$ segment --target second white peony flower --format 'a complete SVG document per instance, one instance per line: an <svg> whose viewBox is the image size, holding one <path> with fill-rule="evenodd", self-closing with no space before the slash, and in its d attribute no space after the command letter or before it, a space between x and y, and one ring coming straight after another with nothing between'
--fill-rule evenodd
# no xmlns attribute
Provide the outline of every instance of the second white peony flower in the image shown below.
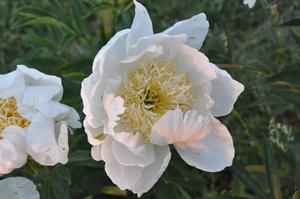
<svg viewBox="0 0 300 199"><path fill-rule="evenodd" d="M74 109L59 102L62 99L63 89L60 77L47 75L36 70L27 67L23 65L19 65L16 70L6 74L0 74L0 175L9 173L14 169L22 167L26 163L28 154L37 162L42 165L54 165L58 163L66 164L68 160L68 127L80 128L79 115Z"/></svg>
<svg viewBox="0 0 300 199"><path fill-rule="evenodd" d="M207 57L199 50L207 34L209 25L206 16L202 13L191 18L177 23L162 33L154 34L151 20L145 8L139 3L134 0L136 13L131 28L118 32L99 52L94 60L92 74L83 81L81 94L84 105L85 120L84 125L89 141L92 146L92 155L95 160L103 160L105 164L105 171L114 183L122 189L128 189L140 196L149 190L157 181L165 170L171 158L169 144L173 144L184 161L188 164L202 170L210 172L217 172L232 164L234 149L232 138L226 127L218 121L215 117L226 115L230 113L237 98L243 90L244 86L231 78L227 72L210 63Z"/></svg>

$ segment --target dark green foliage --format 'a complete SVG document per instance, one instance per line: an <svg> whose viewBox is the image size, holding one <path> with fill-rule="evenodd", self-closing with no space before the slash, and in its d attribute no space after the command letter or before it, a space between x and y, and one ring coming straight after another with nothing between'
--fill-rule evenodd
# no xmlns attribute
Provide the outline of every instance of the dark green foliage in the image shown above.
<svg viewBox="0 0 300 199"><path fill-rule="evenodd" d="M157 184L142 198L227 199L273 199L300 198L300 64L300 2L295 0L258 0L253 10L242 4L242 0L184 0L156 0L150 1L140 0L147 8L153 20L155 32L159 32L170 26L176 21L188 18L200 12L206 12L210 25L209 33L202 49L212 62L227 70L237 80L246 86L231 115L220 119L225 123L232 134L236 152L233 166L218 173L207 173L190 167L184 163L174 151L169 167ZM83 119L81 99L79 95L82 80L90 73L93 59L100 48L119 30L130 27L134 12L132 2L128 0L112 0L108 1L96 0L0 0L0 73L4 73L15 69L15 64L22 64L39 69L43 72L60 76L63 80L65 92L63 102L77 109ZM129 192L118 190L105 174L103 162L95 162L90 155L90 146L82 128L70 136L69 164L50 167L41 167L30 160L24 168L15 171L10 175L21 175L31 178L37 185L43 199L64 199L137 198ZM287 138L281 140L282 136Z"/></svg>

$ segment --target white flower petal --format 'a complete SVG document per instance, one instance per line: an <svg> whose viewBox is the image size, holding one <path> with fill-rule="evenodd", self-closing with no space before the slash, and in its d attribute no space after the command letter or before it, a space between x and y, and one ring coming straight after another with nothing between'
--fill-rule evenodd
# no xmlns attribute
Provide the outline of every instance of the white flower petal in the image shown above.
<svg viewBox="0 0 300 199"><path fill-rule="evenodd" d="M144 59L148 60L155 59L159 58L163 56L163 51L162 46L157 45L153 45L143 50L134 56L130 56L124 59L120 62L117 65L115 69L116 69L115 75L117 75L116 79L117 78L121 77L121 75L127 74L131 71L138 68L140 65L142 60ZM120 84L122 82L119 82L119 86Z"/></svg>
<svg viewBox="0 0 300 199"><path fill-rule="evenodd" d="M105 46L101 48L99 52L97 54L93 62L93 73L97 73L101 76L98 77L101 79L103 74L106 76L110 74L113 74L114 70L114 65L120 60L125 57L126 51L125 45L128 34L130 31L129 29L125 29L120 31L113 36Z"/></svg>
<svg viewBox="0 0 300 199"><path fill-rule="evenodd" d="M233 142L231 136L226 127L217 120L213 118L209 125L209 130L204 137L200 138L199 140L191 141L191 143L183 143L186 145L175 145L176 149L184 161L190 165L202 170L209 172L215 172L223 170L226 166L231 166L234 155L234 149Z"/></svg>
<svg viewBox="0 0 300 199"><path fill-rule="evenodd" d="M118 71L122 73L123 75L125 70L126 71L132 70L132 67L129 66L133 64L132 63L140 61L142 58L146 57L148 58L153 57L157 57L161 55L162 55L162 47L160 46L154 45L149 47L148 47L145 49L144 49L135 55L133 56L129 56L122 60L118 66L120 67L116 69L118 70L119 68L122 70ZM127 64L127 67L125 66L126 67L123 66Z"/></svg>
<svg viewBox="0 0 300 199"><path fill-rule="evenodd" d="M92 145L98 145L102 143L103 141L102 139L98 139L103 137L103 126L98 128L94 128L89 125L86 119L84 121L84 125L85 131L87 135L88 139L88 142Z"/></svg>
<svg viewBox="0 0 300 199"><path fill-rule="evenodd" d="M100 89L94 86L97 85L97 81L100 81L101 79L101 78L100 74L95 72L96 73L92 73L89 77L84 79L82 83L81 96L83 101L84 107L83 111L85 114L89 114L92 113L93 109L93 105L100 106L102 106L103 103L101 97L102 92L103 92L104 87L103 85Z"/></svg>
<svg viewBox="0 0 300 199"><path fill-rule="evenodd" d="M181 109L177 107L177 109L169 111L160 118L155 124L152 128L152 131L150 136L151 140L151 143L158 145L175 144L180 144L201 139L203 137L206 135L208 118L198 114L196 110L189 111L184 115Z"/></svg>
<svg viewBox="0 0 300 199"><path fill-rule="evenodd" d="M120 60L124 58L125 54L125 43L129 30L122 30L115 35L98 53L95 58L93 64L93 73L87 78L82 82L81 96L83 101L84 107L83 111L86 115L86 119L91 127L95 128L99 128L103 125L102 121L106 116L103 105L103 93L105 89L106 82L108 79L113 77L116 70L115 66ZM105 74L104 76L101 74Z"/></svg>
<svg viewBox="0 0 300 199"><path fill-rule="evenodd" d="M26 129L23 129L17 126L9 126L4 129L2 133L3 133L3 140L8 140L14 145L16 150L21 151L25 154L26 154L26 145L24 140L25 136L24 136L26 132Z"/></svg>
<svg viewBox="0 0 300 199"><path fill-rule="evenodd" d="M26 84L29 86L50 86L57 87L58 92L53 96L53 100L58 101L60 101L62 97L63 91L61 80L59 77L45 74L35 69L26 67L25 65L18 65L17 67L17 71L19 71L23 74L26 81Z"/></svg>
<svg viewBox="0 0 300 199"><path fill-rule="evenodd" d="M68 126L66 122L60 122L55 125L55 131L57 139L57 144L59 157L58 162L63 163L61 164L66 164L68 161L69 143L68 142Z"/></svg>
<svg viewBox="0 0 300 199"><path fill-rule="evenodd" d="M61 155L58 146L58 142L57 144L55 129L54 120L50 118L47 118L40 113L38 113L33 119L31 124L28 128L26 136L27 149L28 153L32 156L33 159L42 165L54 165L59 162L61 158L60 155Z"/></svg>
<svg viewBox="0 0 300 199"><path fill-rule="evenodd" d="M18 96L16 97L15 98L17 102L18 113L23 117L28 120L31 121L32 119L38 111L36 108L37 107L32 107L25 105L20 101L22 101Z"/></svg>
<svg viewBox="0 0 300 199"><path fill-rule="evenodd" d="M83 111L86 115L85 121L86 120L89 124L90 126L94 128L98 128L102 126L104 124L100 121L102 121L106 118L106 114L103 106L102 103L102 99L98 101L96 100L92 102L88 102L84 99L87 99L87 97L82 97L85 95L81 94L83 101L84 107ZM102 104L95 104L97 103L101 103ZM80 90L83 91L83 90L84 89Z"/></svg>
<svg viewBox="0 0 300 199"><path fill-rule="evenodd" d="M120 164L115 160L112 160L108 162L105 162L105 170L107 174L110 178L114 184L116 184L119 188L123 190L128 189L137 183L137 182L141 176L142 167L130 166L124 166Z"/></svg>
<svg viewBox="0 0 300 199"><path fill-rule="evenodd" d="M40 196L35 186L32 181L26 178L22 177L9 177L0 181L0 198L7 199L38 199L41 197Z"/></svg>
<svg viewBox="0 0 300 199"><path fill-rule="evenodd" d="M253 8L256 2L256 0L244 0L243 2L244 4L249 6L249 8Z"/></svg>
<svg viewBox="0 0 300 199"><path fill-rule="evenodd" d="M28 127L26 135L26 138L28 146L29 147L33 150L37 152L40 152L48 150L50 146L51 146L55 139L54 128L54 120L50 118L46 118L45 116L40 113L38 113L33 119L30 126Z"/></svg>
<svg viewBox="0 0 300 199"><path fill-rule="evenodd" d="M6 165L8 162L10 165L14 165L11 160L16 160L18 155L18 152L13 144L9 141L11 140L3 139L0 142L0 157L2 161L1 162L1 166L0 166L2 169L0 170L4 170L6 169L4 165ZM13 167L12 169L14 169Z"/></svg>
<svg viewBox="0 0 300 199"><path fill-rule="evenodd" d="M135 185L138 180L141 176L142 167L132 166L125 166L118 163L114 157L112 150L112 140L113 139L109 138L107 139L106 139L102 146L102 157L105 162L105 171L112 181L114 183L121 189L123 190L128 189L134 185Z"/></svg>
<svg viewBox="0 0 300 199"><path fill-rule="evenodd" d="M164 146L160 147L161 146L155 146L154 149L155 157L154 162L150 165L144 168L142 172L142 176L140 178L137 182L131 189L134 193L137 193L139 198L143 193L144 193L150 190L153 186L158 180L161 176L167 167L171 158L171 154L168 146Z"/></svg>
<svg viewBox="0 0 300 199"><path fill-rule="evenodd" d="M152 23L151 19L145 7L141 4L135 0L134 0L135 8L135 15L131 28L130 32L128 36L126 44L127 44L127 48L130 48L130 46L136 44L136 43L138 40L140 38L151 35L153 34L153 30Z"/></svg>
<svg viewBox="0 0 300 199"><path fill-rule="evenodd" d="M3 132L3 139L0 140L0 175L10 173L13 169L22 167L26 162L27 160L27 155L23 129L14 126L10 126L10 127L5 128Z"/></svg>
<svg viewBox="0 0 300 199"><path fill-rule="evenodd" d="M126 166L134 166L145 167L153 163L154 159L154 154L153 145L149 144L145 144L136 148L129 148L125 145L120 143L119 142L114 140L112 143L112 148L113 154L115 158L121 165Z"/></svg>
<svg viewBox="0 0 300 199"><path fill-rule="evenodd" d="M66 121L68 125L72 127L73 128L81 128L81 123L77 120L81 120L80 119L79 115L76 110L71 107L68 106L54 101L50 101L49 103L40 105L37 107L38 109L45 117L54 119L54 121Z"/></svg>
<svg viewBox="0 0 300 199"><path fill-rule="evenodd" d="M103 160L102 159L102 155L101 157L102 150L102 146L101 144L99 145L92 146L91 153L92 158L97 161Z"/></svg>
<svg viewBox="0 0 300 199"><path fill-rule="evenodd" d="M43 104L47 103L51 100L53 100L54 96L56 96L62 91L58 88L60 87L50 86L27 86L23 94L23 96L22 103L27 106L34 107Z"/></svg>
<svg viewBox="0 0 300 199"><path fill-rule="evenodd" d="M78 129L82 127L82 125L80 121L80 117L78 113L74 108L66 106L65 104L64 107L65 105L69 110L68 115L64 118L61 120L65 120L67 122L68 126L69 126L75 129Z"/></svg>
<svg viewBox="0 0 300 199"><path fill-rule="evenodd" d="M160 146L176 143L180 138L183 134L183 114L181 110L182 109L176 108L178 109L168 111L156 122L152 128L151 134L150 137L151 143L155 144L156 145L162 145Z"/></svg>
<svg viewBox="0 0 300 199"><path fill-rule="evenodd" d="M144 142L143 142L139 133L133 134L134 133L123 132L119 132L117 133L111 134L112 137L120 143L121 143L125 145L130 148L136 148L142 145L144 145Z"/></svg>
<svg viewBox="0 0 300 199"><path fill-rule="evenodd" d="M163 32L170 35L185 34L187 35L187 40L186 44L189 46L198 50L200 49L205 39L208 32L209 24L204 13L199 13L201 14L196 15L189 19L180 21L174 24L173 26Z"/></svg>
<svg viewBox="0 0 300 199"><path fill-rule="evenodd" d="M174 59L174 63L176 64L176 72L179 74L187 74L190 80L193 85L199 85L205 83L212 80L216 78L216 73L210 65L208 58L202 53L193 48L190 47L185 45L181 45L176 49L175 49L177 53Z"/></svg>
<svg viewBox="0 0 300 199"><path fill-rule="evenodd" d="M192 93L193 93L196 99L194 104L192 105L192 109L194 109L198 111L203 115L208 115L211 109L214 104L214 102L210 95L211 95L212 85L211 87L211 82L207 82L199 85L193 85L192 89Z"/></svg>
<svg viewBox="0 0 300 199"><path fill-rule="evenodd" d="M215 103L214 104L211 111L214 116L216 117L223 116L228 114L232 111L234 103L236 102L238 96L243 92L244 88L244 86L240 83L233 79L231 77L226 71L219 69L216 65L212 64L211 63L211 67L214 68L217 74L217 78L212 81L212 91L211 96Z"/></svg>
<svg viewBox="0 0 300 199"><path fill-rule="evenodd" d="M0 88L0 98L4 98L5 99L18 94L23 91L25 87L25 83L24 79L19 71L15 71L5 74L0 74L0 83L1 81Z"/></svg>
<svg viewBox="0 0 300 199"><path fill-rule="evenodd" d="M186 41L186 35L182 34L180 35L169 35L161 33L157 34L156 34L144 37L139 39L137 43L129 48L127 52L127 56L136 56L146 49L152 46L161 46L166 52L168 49L172 49L176 47L181 44L184 44Z"/></svg>
<svg viewBox="0 0 300 199"><path fill-rule="evenodd" d="M67 106L54 101L51 101L46 104L39 105L38 107L37 107L42 114L46 117L51 118L62 117L60 116L64 115L68 114L70 110L69 109Z"/></svg>
<svg viewBox="0 0 300 199"><path fill-rule="evenodd" d="M125 110L123 98L119 97L115 97L114 94L109 94L105 96L104 103L104 108L108 118L106 123L105 124L104 133L109 134L110 134L114 132L114 128L117 124L117 122L120 118L119 115L123 114Z"/></svg>

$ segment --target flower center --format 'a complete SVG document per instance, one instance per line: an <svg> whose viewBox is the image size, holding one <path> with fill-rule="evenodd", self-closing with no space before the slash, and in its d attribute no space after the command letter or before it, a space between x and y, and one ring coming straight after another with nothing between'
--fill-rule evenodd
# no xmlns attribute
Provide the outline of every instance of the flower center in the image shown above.
<svg viewBox="0 0 300 199"><path fill-rule="evenodd" d="M4 99L0 98L0 139L2 139L3 138L1 134L6 127L11 126L18 126L22 128L25 128L29 126L31 122L22 117L17 111L17 103L15 98L13 97L9 97L11 98Z"/></svg>
<svg viewBox="0 0 300 199"><path fill-rule="evenodd" d="M195 97L192 93L192 86L189 82L186 74L175 74L175 65L158 60L144 60L140 62L140 67L129 72L127 76L122 79L121 85L119 91L120 96L124 99L125 112L120 117L120 123L127 131L135 133L140 133L142 137L145 141L149 141L149 136L151 132L151 128L160 117L169 110L173 110L179 106L184 112L191 108L195 100Z"/></svg>

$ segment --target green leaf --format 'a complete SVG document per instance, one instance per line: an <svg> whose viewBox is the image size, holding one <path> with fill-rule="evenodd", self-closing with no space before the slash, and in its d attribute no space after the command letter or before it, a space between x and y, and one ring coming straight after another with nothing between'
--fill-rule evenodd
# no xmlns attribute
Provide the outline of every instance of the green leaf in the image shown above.
<svg viewBox="0 0 300 199"><path fill-rule="evenodd" d="M296 159L295 163L296 161L295 178L295 190L296 192L294 194L292 199L299 199L300 197L300 149L297 149L296 152L296 158L294 159Z"/></svg>
<svg viewBox="0 0 300 199"><path fill-rule="evenodd" d="M52 191L52 193L55 199L69 199L69 185L62 179L58 178L54 178L52 181L51 185Z"/></svg>
<svg viewBox="0 0 300 199"><path fill-rule="evenodd" d="M298 17L296 18L294 18L282 23L282 24L279 25L281 26L300 26L300 18Z"/></svg>
<svg viewBox="0 0 300 199"><path fill-rule="evenodd" d="M300 100L299 102L300 91L295 89L294 90L290 89L287 89L281 90L278 89L273 92L276 93L276 95L280 97L287 102L291 103L295 105L294 107L297 109L299 109L300 107Z"/></svg>
<svg viewBox="0 0 300 199"><path fill-rule="evenodd" d="M241 197L226 195L215 195L213 196L209 196L205 199L250 199L247 197Z"/></svg>
<svg viewBox="0 0 300 199"><path fill-rule="evenodd" d="M51 183L52 193L55 199L63 199L61 198L68 199L69 197L69 187L71 184L71 174L70 174L68 169L63 165L57 164L59 165L56 165L51 174Z"/></svg>
<svg viewBox="0 0 300 199"><path fill-rule="evenodd" d="M293 38L297 44L299 47L300 45L300 33L295 31L296 30L291 30L291 34Z"/></svg>
<svg viewBox="0 0 300 199"><path fill-rule="evenodd" d="M290 142L286 144L287 149L288 148L297 151L295 150L300 150L300 141L293 141L295 142Z"/></svg>
<svg viewBox="0 0 300 199"><path fill-rule="evenodd" d="M282 196L280 178L279 173L277 167L277 163L275 159L274 150L272 147L271 143L265 136L264 138L264 152L266 169L269 183L272 193L273 198L276 199L282 199Z"/></svg>
<svg viewBox="0 0 300 199"><path fill-rule="evenodd" d="M104 194L106 194L116 196L122 196L126 197L127 196L127 192L126 190L122 190L116 186L105 186L101 189L101 193Z"/></svg>
<svg viewBox="0 0 300 199"><path fill-rule="evenodd" d="M25 26L41 24L46 25L52 25L57 27L63 30L65 30L69 32L70 33L75 34L74 30L73 30L69 27L63 23L54 18L50 17L34 17L34 18L22 24L21 26Z"/></svg>
<svg viewBox="0 0 300 199"><path fill-rule="evenodd" d="M235 175L239 178L241 182L245 184L245 186L252 190L252 191L256 193L259 198L269 198L269 196L262 188L259 182L252 176L250 172L249 172L244 168L240 165L236 164L233 167L233 171Z"/></svg>
<svg viewBox="0 0 300 199"><path fill-rule="evenodd" d="M73 0L69 0L71 6L73 18L76 24L76 26L79 32L83 32L84 28L83 21L84 11L83 6L81 1Z"/></svg>
<svg viewBox="0 0 300 199"><path fill-rule="evenodd" d="M108 2L99 2L101 3L97 3L95 6L98 8L96 9L111 9L115 10L116 9L113 4L112 4Z"/></svg>
<svg viewBox="0 0 300 199"><path fill-rule="evenodd" d="M67 168L67 167L61 164L59 164L55 166L52 172L53 177L56 177L61 179L67 182L68 185L72 184L71 183L71 176L68 169Z"/></svg>
<svg viewBox="0 0 300 199"><path fill-rule="evenodd" d="M182 189L178 189L178 188L175 184L171 183L168 184L164 182L160 181L155 187L155 191L154 192L155 198L160 199L170 198L175 199L190 199L190 196Z"/></svg>
<svg viewBox="0 0 300 199"><path fill-rule="evenodd" d="M274 5L281 1L282 0L261 0L265 8L269 8Z"/></svg>
<svg viewBox="0 0 300 199"><path fill-rule="evenodd" d="M5 62L2 56L0 56L0 73L5 73L9 71L6 71L5 64Z"/></svg>
<svg viewBox="0 0 300 199"><path fill-rule="evenodd" d="M59 18L61 20L65 22L66 22L66 8L65 10L60 0L47 0L49 5L52 9L51 10L54 15L55 16Z"/></svg>
<svg viewBox="0 0 300 199"><path fill-rule="evenodd" d="M76 151L70 154L69 161L70 162L86 161L92 160L92 158L90 152L91 151L85 150L79 150L77 151Z"/></svg>
<svg viewBox="0 0 300 199"><path fill-rule="evenodd" d="M300 86L300 70L287 70L280 72L274 75L267 79L267 82L272 83L283 81L283 82L287 82L287 83Z"/></svg>
<svg viewBox="0 0 300 199"><path fill-rule="evenodd" d="M68 50L72 48L69 48L76 38L77 35L71 34L65 34L62 39L60 43L58 53L60 54L66 50L66 49Z"/></svg>
<svg viewBox="0 0 300 199"><path fill-rule="evenodd" d="M35 7L31 5L28 5L24 6L20 8L19 9L17 13L20 15L35 16L46 16L50 17L50 14L44 10L38 7Z"/></svg>

